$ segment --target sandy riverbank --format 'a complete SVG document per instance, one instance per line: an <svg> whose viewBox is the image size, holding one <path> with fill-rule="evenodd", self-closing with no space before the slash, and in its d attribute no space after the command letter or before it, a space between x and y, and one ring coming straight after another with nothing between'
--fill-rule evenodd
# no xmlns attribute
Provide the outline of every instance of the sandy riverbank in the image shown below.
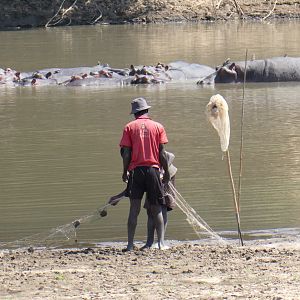
<svg viewBox="0 0 300 300"><path fill-rule="evenodd" d="M300 299L300 249L290 245L284 246L247 246L241 247L230 245L203 245L193 242L179 244L163 251L153 249L143 252L139 250L123 254L121 246L105 246L75 250L40 250L26 249L0 252L1 267L0 272L0 299L270 299L274 300L285 299Z"/></svg>

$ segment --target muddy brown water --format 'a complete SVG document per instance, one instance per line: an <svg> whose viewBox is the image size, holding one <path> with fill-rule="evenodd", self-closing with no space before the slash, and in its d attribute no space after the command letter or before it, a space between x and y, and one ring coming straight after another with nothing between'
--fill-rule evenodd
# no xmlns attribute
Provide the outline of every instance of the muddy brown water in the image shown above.
<svg viewBox="0 0 300 300"><path fill-rule="evenodd" d="M236 238L236 224L230 185L217 134L207 122L204 114L205 106L213 94L220 93L226 98L229 105L232 131L230 147L234 175L237 180L239 168L240 122L243 85L221 85L199 87L194 82L153 86L95 87L0 87L0 242L9 242L71 222L105 205L107 199L124 188L121 178L121 162L118 146L123 126L129 121L130 99L139 96L147 97L152 105L151 116L165 125L169 139L167 149L177 155L174 162L178 169L176 187L181 194L208 224L219 233ZM298 56L300 52L300 21L274 23L188 24L111 26L87 26L0 32L1 46L0 51L1 67L10 67L23 71L31 71L48 67L64 67L91 66L100 61L115 67L127 67L131 64L151 64L180 60L216 66L229 57L233 60L243 60L247 48L249 57L264 58L283 55ZM241 207L241 226L246 238L290 234L299 237L300 225L300 111L299 107L300 83L248 83L245 90L244 149ZM126 241L126 226L129 202L125 199L118 206L109 208L106 217L80 227L77 237L80 242L97 243L112 241ZM176 209L169 214L167 239L190 240L197 238L182 212ZM137 240L144 240L146 232L146 214L142 208L136 235Z"/></svg>

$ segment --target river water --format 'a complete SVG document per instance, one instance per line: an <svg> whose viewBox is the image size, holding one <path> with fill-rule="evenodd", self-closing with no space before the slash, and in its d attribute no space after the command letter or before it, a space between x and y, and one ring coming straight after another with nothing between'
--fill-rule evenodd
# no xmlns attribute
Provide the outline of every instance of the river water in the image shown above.
<svg viewBox="0 0 300 300"><path fill-rule="evenodd" d="M178 168L176 187L183 197L211 227L221 235L236 238L236 221L226 163L222 158L218 136L207 121L204 112L206 105L213 94L221 93L229 104L232 131L230 145L231 157L234 176L237 182L239 170L241 107L243 96L243 84L222 84L206 87L197 86L194 82L151 86L97 87L0 87L0 243L4 244L35 234L48 231L63 224L67 224L104 206L108 198L125 188L121 180L122 165L118 145L124 125L130 120L130 100L138 96L145 96L152 105L151 116L165 126L169 140L167 149L176 155L175 164ZM108 26L87 26L0 32L0 67L10 67L24 72L50 67L71 67L96 65L98 61L122 68L131 65L165 63L179 60L215 66L227 59L244 60L247 48L249 56L258 59L285 55L298 56L300 51L300 21L270 23L227 23ZM246 240L264 237L290 237L300 239L300 111L299 107L300 83L247 83L245 88L244 147L241 204L241 227ZM124 199L115 207L109 207L107 216L94 222L83 224L76 235L80 243L126 242L126 226L128 210L128 200ZM178 208L169 214L167 240L194 240L197 236L186 220L185 216ZM146 229L146 212L142 209L136 234L137 240L145 241Z"/></svg>

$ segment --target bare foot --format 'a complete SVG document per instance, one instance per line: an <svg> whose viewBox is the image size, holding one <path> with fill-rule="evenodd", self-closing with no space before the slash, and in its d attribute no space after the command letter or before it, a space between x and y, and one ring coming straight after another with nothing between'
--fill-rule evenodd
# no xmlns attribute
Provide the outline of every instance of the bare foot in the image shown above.
<svg viewBox="0 0 300 300"><path fill-rule="evenodd" d="M128 252L133 251L133 248L127 248L129 247L122 249L123 254L124 252Z"/></svg>
<svg viewBox="0 0 300 300"><path fill-rule="evenodd" d="M132 246L130 245L131 246L127 245L127 247L123 249L122 248L122 252L128 252L136 250L138 250L137 247L136 248L133 244Z"/></svg>
<svg viewBox="0 0 300 300"><path fill-rule="evenodd" d="M170 249L170 247L164 244L159 243L158 246L159 250L166 250Z"/></svg>
<svg viewBox="0 0 300 300"><path fill-rule="evenodd" d="M151 245L148 245L146 244L139 249L142 251L143 251L151 249Z"/></svg>

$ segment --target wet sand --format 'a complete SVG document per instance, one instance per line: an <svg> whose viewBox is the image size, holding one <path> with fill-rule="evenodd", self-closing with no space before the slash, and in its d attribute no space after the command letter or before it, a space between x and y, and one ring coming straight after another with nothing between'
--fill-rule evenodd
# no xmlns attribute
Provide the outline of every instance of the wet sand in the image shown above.
<svg viewBox="0 0 300 300"><path fill-rule="evenodd" d="M1 282L0 289L0 299L270 299L274 300L285 299L300 299L300 247L292 244L272 246L268 245L262 246L204 245L196 241L177 244L166 250L151 249L146 251L135 250L131 252L123 253L122 246L102 246L93 248L77 249L35 249L1 250L0 255L1 268L0 273Z"/></svg>

